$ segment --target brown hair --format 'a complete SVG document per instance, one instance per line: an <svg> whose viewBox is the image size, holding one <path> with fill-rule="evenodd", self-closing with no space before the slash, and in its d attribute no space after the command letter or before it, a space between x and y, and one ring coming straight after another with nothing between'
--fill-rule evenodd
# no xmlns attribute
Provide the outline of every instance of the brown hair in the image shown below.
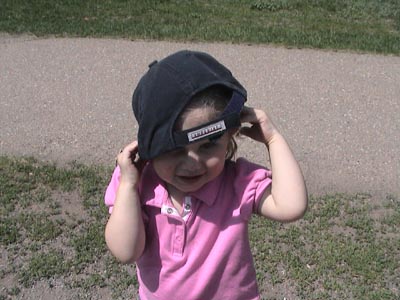
<svg viewBox="0 0 400 300"><path fill-rule="evenodd" d="M215 111L215 118L217 118L223 111L230 100L232 96L232 91L229 89L221 85L214 85L196 94L185 108L179 117L175 126L179 127L183 120L187 112L191 110L204 107L208 107ZM237 149L237 144L234 137L234 134L232 134L228 146L226 156L226 160L234 160Z"/></svg>

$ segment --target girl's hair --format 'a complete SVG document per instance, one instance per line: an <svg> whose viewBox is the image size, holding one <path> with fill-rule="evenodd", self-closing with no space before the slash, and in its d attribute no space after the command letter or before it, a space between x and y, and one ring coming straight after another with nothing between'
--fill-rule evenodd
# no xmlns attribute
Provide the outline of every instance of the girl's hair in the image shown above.
<svg viewBox="0 0 400 300"><path fill-rule="evenodd" d="M198 93L192 98L190 102L185 108L179 117L177 121L176 125L180 127L187 112L195 109L200 108L208 107L215 111L215 118L217 118L223 111L232 97L232 91L229 89L221 85L214 85ZM227 148L226 159L230 160L234 159L237 149L237 144L234 138L234 135L232 135Z"/></svg>

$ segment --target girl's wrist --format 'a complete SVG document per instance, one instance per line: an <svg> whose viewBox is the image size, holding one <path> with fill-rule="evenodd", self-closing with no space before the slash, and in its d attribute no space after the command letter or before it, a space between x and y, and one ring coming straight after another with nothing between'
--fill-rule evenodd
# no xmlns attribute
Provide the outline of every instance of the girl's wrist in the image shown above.
<svg viewBox="0 0 400 300"><path fill-rule="evenodd" d="M271 134L267 137L266 138L265 145L269 148L275 141L281 137L282 137L280 133L275 129L274 129Z"/></svg>
<svg viewBox="0 0 400 300"><path fill-rule="evenodd" d="M129 178L125 178L122 176L121 176L119 184L120 188L127 189L136 189L138 184L136 180L133 180Z"/></svg>

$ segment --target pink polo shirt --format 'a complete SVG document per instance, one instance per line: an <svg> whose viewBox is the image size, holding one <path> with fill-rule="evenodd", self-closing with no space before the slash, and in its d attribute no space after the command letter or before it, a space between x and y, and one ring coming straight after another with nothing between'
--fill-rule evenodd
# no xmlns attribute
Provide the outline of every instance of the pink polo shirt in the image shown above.
<svg viewBox="0 0 400 300"><path fill-rule="evenodd" d="M165 300L177 299L194 300L241 300L260 299L256 281L256 276L248 236L248 222L252 214L256 213L262 194L271 182L271 171L241 158L235 162L227 161L223 172L214 180L208 183L199 190L186 196L184 206L184 213L180 216L170 201L165 185L149 163L144 170L139 188L142 205L142 213L146 229L146 244L144 252L136 263L139 283L140 300L160 299ZM105 201L111 213L119 181L120 171L116 168L105 195Z"/></svg>

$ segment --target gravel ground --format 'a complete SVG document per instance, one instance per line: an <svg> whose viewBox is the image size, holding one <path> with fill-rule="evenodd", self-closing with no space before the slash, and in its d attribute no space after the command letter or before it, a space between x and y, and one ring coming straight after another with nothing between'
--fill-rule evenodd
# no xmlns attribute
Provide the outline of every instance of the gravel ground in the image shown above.
<svg viewBox="0 0 400 300"><path fill-rule="evenodd" d="M398 193L400 189L400 117L400 57L308 50L277 48L265 46L155 42L102 39L40 39L28 36L15 38L4 34L0 38L0 155L26 155L63 164L74 160L90 164L113 164L116 152L125 144L135 138L137 129L131 109L131 96L134 88L149 63L180 49L194 49L208 52L227 65L248 90L249 94L248 104L268 111L274 121L288 140L301 164L310 193L315 194L338 192ZM258 162L264 162L263 147L246 140L241 142L240 154Z"/></svg>

